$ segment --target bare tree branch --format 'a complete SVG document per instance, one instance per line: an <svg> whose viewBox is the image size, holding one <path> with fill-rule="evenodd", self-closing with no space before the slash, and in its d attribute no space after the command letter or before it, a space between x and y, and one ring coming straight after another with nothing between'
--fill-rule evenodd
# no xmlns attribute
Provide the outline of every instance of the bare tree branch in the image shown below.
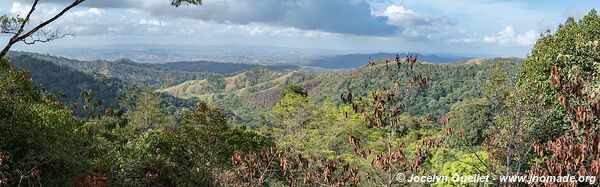
<svg viewBox="0 0 600 187"><path fill-rule="evenodd" d="M4 57L8 52L13 45L19 42L23 42L26 44L33 44L37 42L47 42L52 40L61 38L68 35L59 36L58 34L48 36L45 38L38 37L29 42L25 40L30 37L42 29L62 16L71 9L80 4L86 0L75 0L68 6L51 18L34 27L34 28L27 32L24 31L25 26L30 20L32 13L34 12L39 0L34 0L33 4L30 10L24 20L22 20L21 24L18 29L8 43L0 53L0 57Z"/></svg>
<svg viewBox="0 0 600 187"><path fill-rule="evenodd" d="M28 45L32 45L36 43L37 42L44 43L59 39L61 39L67 36L76 36L73 34L68 34L70 33L64 34L60 34L60 31L58 30L51 31L47 30L40 30L33 36L23 39L23 42Z"/></svg>
<svg viewBox="0 0 600 187"><path fill-rule="evenodd" d="M37 26L27 33L23 35L18 38L20 40L22 40L30 36L34 33L56 20L67 12L74 7L80 4L86 0L75 0L75 1L64 9L59 13L53 17Z"/></svg>
<svg viewBox="0 0 600 187"><path fill-rule="evenodd" d="M26 24L29 22L32 14L34 12L37 5L39 1L40 0L34 0L33 4L30 10L21 24L21 25L18 30L17 33L13 38L18 38L18 35L22 33Z"/></svg>

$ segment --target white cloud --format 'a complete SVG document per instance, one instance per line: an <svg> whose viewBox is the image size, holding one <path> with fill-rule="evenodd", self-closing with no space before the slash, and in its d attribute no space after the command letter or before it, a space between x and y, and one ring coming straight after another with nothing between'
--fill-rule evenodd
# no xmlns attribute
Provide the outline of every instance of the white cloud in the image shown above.
<svg viewBox="0 0 600 187"><path fill-rule="evenodd" d="M388 17L388 23L393 25L400 26L418 26L427 25L444 24L448 24L452 22L449 19L441 17L434 17L416 12L403 6L391 5L385 9L382 15Z"/></svg>
<svg viewBox="0 0 600 187"><path fill-rule="evenodd" d="M427 12L431 12L451 18L455 20L451 26L445 28L434 34L444 36L435 38L439 41L449 41L452 43L476 43L499 44L499 42L505 42L500 45L516 45L526 48L535 41L537 34L531 34L537 31L542 31L559 23L564 21L560 16L560 12L553 11L542 6L531 6L527 1L509 1L487 0L452 0L451 2L440 0L388 0L394 4L399 4L405 7L424 7ZM490 28L497 28L499 24L501 26L511 25L515 28L522 29L517 32L513 29L514 36L510 39L504 39L496 34L498 30L490 30ZM384 0L371 0L374 1L386 1ZM576 12L571 10L569 14ZM487 37L488 42L484 42L486 38ZM520 35L519 40L515 39ZM560 4L570 4L567 2Z"/></svg>
<svg viewBox="0 0 600 187"><path fill-rule="evenodd" d="M371 47L386 50L390 48L413 48L418 44L429 50L435 45L448 45L442 50L453 50L459 46L467 46L479 49L483 46L496 49L500 46L516 46L510 49L529 51L529 45L534 43L538 35L536 31L546 30L535 24L557 25L556 17L562 22L561 11L550 12L518 1L472 0L455 0L451 2L439 0L283 0L252 1L248 0L207 0L204 6L185 6L178 8L171 7L165 0L98 0L86 2L51 25L65 33L72 33L82 38L111 38L115 37L134 38L127 41L137 42L142 39L163 40L179 39L187 43L186 36L189 40L209 38L241 38L249 40L288 44L289 39L312 41L312 45L319 47L323 40L335 41L340 48L366 48ZM39 6L32 22L40 22L63 8L70 0L43 0ZM26 14L32 0L8 0L2 3L2 13L11 14ZM565 11L564 15L580 15L576 8L571 7ZM387 42L358 46L375 39L380 39ZM361 41L355 46L345 45L354 41ZM380 2L376 6L371 2ZM117 40L122 43L127 40ZM507 25L511 27L497 27Z"/></svg>
<svg viewBox="0 0 600 187"><path fill-rule="evenodd" d="M25 17L27 15L29 11L29 7L17 2L14 2L11 7L10 12L11 13L15 15L20 15L18 16Z"/></svg>
<svg viewBox="0 0 600 187"><path fill-rule="evenodd" d="M244 25L219 24L195 20L187 20L183 21L180 21L176 24L170 24L174 27L164 31L164 34L172 34L178 36L183 36L181 35L196 37L207 36L205 37L234 36L236 37L241 36L255 38L269 38L273 37L296 38L315 38L334 37L340 35L340 34L319 31L310 31L289 27L273 26L259 23L255 23Z"/></svg>
<svg viewBox="0 0 600 187"><path fill-rule="evenodd" d="M392 6L387 7L383 14L384 15L388 17L388 23L396 25L403 25L408 23L409 22L413 22L420 18L424 18L424 16L417 13L410 9L408 9L402 6L390 5Z"/></svg>
<svg viewBox="0 0 600 187"><path fill-rule="evenodd" d="M535 30L531 30L524 33L519 33L515 32L513 26L508 26L504 28L504 29L493 36L485 36L482 40L486 43L496 43L502 45L518 45L527 46L531 45L536 42L537 37L537 33Z"/></svg>
<svg viewBox="0 0 600 187"><path fill-rule="evenodd" d="M526 33L517 35L516 42L521 45L531 45L535 43L537 39L539 34L533 30L531 30L527 32Z"/></svg>
<svg viewBox="0 0 600 187"><path fill-rule="evenodd" d="M259 23L242 24L220 23L195 19L163 19L162 17L148 16L141 12L134 13L129 10L115 10L99 8L79 7L67 13L62 17L47 27L48 30L57 29L62 33L74 34L78 37L86 36L99 37L147 37L151 38L156 36L177 38L186 37L236 37L267 38L271 37L296 38L319 38L340 36L340 34L315 30L305 30L292 27L281 26ZM50 4L40 4L36 9L36 13L32 18L32 22L40 22L57 13L57 6ZM18 14L19 12L28 11L28 5L20 3L13 3L11 12L2 12L13 16Z"/></svg>
<svg viewBox="0 0 600 187"><path fill-rule="evenodd" d="M156 19L141 19L139 22L139 24L146 25L160 26L164 26L165 24L165 23Z"/></svg>
<svg viewBox="0 0 600 187"><path fill-rule="evenodd" d="M477 42L477 39L469 37L465 37L467 38L453 38L448 40L448 42L455 43L464 43L469 44Z"/></svg>
<svg viewBox="0 0 600 187"><path fill-rule="evenodd" d="M70 13L69 14L69 15L81 17L96 16L101 16L105 15L105 11L97 8L90 8L86 10L81 10Z"/></svg>
<svg viewBox="0 0 600 187"><path fill-rule="evenodd" d="M411 9L407 8L403 6L393 5L389 5L384 11L380 13L376 13L376 15L381 16L387 17L387 24L394 25L401 29L400 34L406 37L413 38L429 38L436 37L432 35L434 35L445 27L454 23L450 18L444 17L438 17L425 14L419 13Z"/></svg>

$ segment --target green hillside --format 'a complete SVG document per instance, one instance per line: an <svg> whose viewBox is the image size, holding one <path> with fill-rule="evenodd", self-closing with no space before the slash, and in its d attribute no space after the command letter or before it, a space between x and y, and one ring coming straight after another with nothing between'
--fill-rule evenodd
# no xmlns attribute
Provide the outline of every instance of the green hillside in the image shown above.
<svg viewBox="0 0 600 187"><path fill-rule="evenodd" d="M104 102L106 106L115 106L119 97L116 87L128 85L147 85L157 88L156 92L184 99L195 98L218 106L229 115L230 123L257 128L261 122L261 112L275 105L280 98L283 89L290 85L300 85L308 91L310 99L320 103L332 103L337 105L341 103L339 96L351 90L355 96L368 96L371 90L383 88L388 82L400 83L399 95L408 112L414 115L421 115L429 113L440 116L448 112L453 104L461 101L481 97L482 86L489 77L489 72L496 62L502 62L513 77L522 60L517 58L499 58L477 59L449 64L416 63L411 74L407 74L408 65L404 64L400 68L394 63L389 63L386 68L384 59L374 61L369 65L357 69L342 71L333 71L314 74L275 71L265 68L256 68L225 76L213 74L209 75L198 72L170 70L124 60L114 62L102 61L87 62L33 53L13 53L12 57L18 67L30 70L34 83L49 88L50 92L66 94L67 98L63 100L67 103L78 103L80 91L91 89L96 92L96 97ZM422 92L406 92L406 84L413 74L426 74L430 79L429 88ZM122 80L123 85L111 82L110 80ZM59 72L47 75L43 72Z"/></svg>
<svg viewBox="0 0 600 187"><path fill-rule="evenodd" d="M320 102L340 103L340 94L346 94L350 88L354 96L369 96L371 90L384 88L397 90L402 102L406 106L406 110L412 114L417 115L432 113L439 116L448 112L452 104L468 99L481 97L483 90L483 86L489 78L490 71L497 62L502 62L505 68L509 73L511 77L514 77L523 60L518 58L493 58L489 59L481 59L477 64L470 61L447 64L435 64L419 63L415 64L411 73L407 73L408 68L405 63L400 69L395 63L389 63L387 72L384 60L377 60L374 66L367 66L357 69L346 71L319 74L316 78L321 83L309 92L309 97ZM428 88L421 92L411 91L407 93L406 88L407 82L415 75L419 74L426 75L431 80L428 84ZM389 83L399 83L400 89L389 86Z"/></svg>
<svg viewBox="0 0 600 187"><path fill-rule="evenodd" d="M200 79L208 77L207 73L197 72L191 72L172 70L157 67L147 64L136 63L128 60L110 61L103 61L99 60L95 61L81 61L48 55L33 53L15 52L9 55L14 58L20 56L29 56L33 58L51 62L61 66L67 67L87 73L98 73L110 78L116 78L121 80L128 84L143 85L148 85L154 87L158 87L175 85L188 80Z"/></svg>
<svg viewBox="0 0 600 187"><path fill-rule="evenodd" d="M226 113L229 118L229 124L235 126L246 126L252 128L258 128L263 121L262 117L262 113L275 104L280 99L282 90L290 85L303 85L314 79L315 75L296 72L288 72L286 73L274 71L264 68L259 68L224 77L213 77L205 79L187 81L178 85L163 89L158 89L157 92L172 95L181 98L197 98L205 102L218 106Z"/></svg>
<svg viewBox="0 0 600 187"><path fill-rule="evenodd" d="M191 80L172 87L157 90L157 92L164 93L182 98L196 98L219 106L229 114L232 123L238 123L254 128L258 126L261 116L261 112L268 109L279 101L283 89L290 85L300 85L307 91L310 99L320 103L341 104L340 95L346 94L350 88L355 96L369 96L372 90L384 88L397 90L399 100L406 106L406 111L414 115L422 115L430 113L438 117L446 114L454 103L481 97L483 90L483 86L489 78L490 72L497 62L501 62L513 78L523 60L518 58L491 58L444 64L418 63L414 65L413 70L409 73L407 64L403 64L399 69L396 63L389 63L386 71L385 59L375 60L371 65L352 70L329 72L311 75L294 72L286 73L276 72L265 69L256 69L225 77ZM415 74L427 75L430 80L428 88L421 92L413 90L407 93L406 84ZM399 88L389 87L390 82L399 83Z"/></svg>
<svg viewBox="0 0 600 187"><path fill-rule="evenodd" d="M50 93L60 96L57 99L76 111L81 114L84 103L84 99L81 95L81 92L93 91L94 97L93 102L101 101L103 104L97 110L102 111L109 107L118 107L118 101L121 97L121 92L124 87L123 82L117 79L110 78L100 75L93 75L88 73L84 73L70 68L57 65L49 61L37 59L26 55L12 57L11 59L16 68L20 70L26 70L34 85Z"/></svg>
<svg viewBox="0 0 600 187"><path fill-rule="evenodd" d="M229 76L221 77L211 77L206 79L192 80L187 81L175 86L157 90L157 92L167 93L177 97L186 98L196 97L211 102L220 98L226 95L230 95L243 97L255 94L264 91L277 88L283 88L288 85L301 83L312 78L312 75L309 75L296 72L290 72L286 73L273 71L263 68L257 68Z"/></svg>

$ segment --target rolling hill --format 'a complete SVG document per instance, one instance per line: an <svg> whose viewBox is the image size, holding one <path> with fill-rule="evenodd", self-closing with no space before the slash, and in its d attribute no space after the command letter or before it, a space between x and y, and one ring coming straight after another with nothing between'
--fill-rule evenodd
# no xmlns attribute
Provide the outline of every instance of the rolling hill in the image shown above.
<svg viewBox="0 0 600 187"><path fill-rule="evenodd" d="M150 85L159 93L185 99L196 98L219 106L230 116L232 123L257 123L261 112L276 104L284 88L290 85L299 85L304 87L314 101L340 104L339 95L350 89L355 96L368 96L370 90L380 89L395 89L388 86L397 83L401 86L397 90L399 97L406 106L406 112L417 115L424 114L425 110L438 116L447 113L451 104L467 99L481 97L482 88L489 76L489 72L497 62L502 62L513 76L523 59L515 58L498 58L476 59L444 64L435 64L426 62L416 63L411 74L407 70L408 66L404 64L400 67L393 63L388 64L387 69L383 59L376 60L370 65L362 65L358 68L341 71L333 71L310 74L293 71L278 71L264 66L241 64L224 64L208 62L179 62L156 65L137 63L129 60L107 61L80 61L46 55L31 53L12 53L11 57L17 64L21 64L23 68L31 70L34 83L66 91L71 100L83 89L91 87L95 90L107 90L108 104L119 97L111 92L110 83L103 82L97 77L103 77L108 80L121 80L126 85ZM429 87L425 92L414 93L405 90L406 82L415 74L421 74L430 77ZM52 74L44 76L44 72L59 72L55 78ZM221 73L209 72L220 68L219 64L223 66ZM412 94L417 94L416 97L408 97ZM235 71L238 73L223 74ZM67 81L64 77L70 77Z"/></svg>
<svg viewBox="0 0 600 187"><path fill-rule="evenodd" d="M315 77L315 75L296 72L279 72L263 68L257 68L238 73L233 75L222 77L213 77L205 79L187 81L178 85L167 88L157 90L156 92L175 96L181 98L197 98L213 105L217 106L227 114L228 118L228 123L233 126L246 126L250 128L258 128L264 120L262 118L262 113L275 104L280 99L282 90L289 85L303 85L310 86L309 82Z"/></svg>
<svg viewBox="0 0 600 187"><path fill-rule="evenodd" d="M27 71L31 79L34 86L61 97L56 98L70 108L82 115L83 98L80 97L80 93L85 91L92 90L94 94L94 102L102 100L103 105L97 109L101 111L109 107L117 107L119 98L121 97L120 91L124 88L122 81L113 78L109 78L99 75L94 75L78 71L68 67L59 66L49 61L37 59L27 55L13 56L11 60L17 69Z"/></svg>
<svg viewBox="0 0 600 187"><path fill-rule="evenodd" d="M247 97L268 90L280 88L293 84L299 84L312 78L312 75L299 73L300 72L278 72L263 68L257 68L229 76L223 77L211 77L206 79L192 80L184 82L178 85L163 89L156 90L157 92L166 93L183 98L197 97L210 102L220 99L227 95L231 95L241 97Z"/></svg>
<svg viewBox="0 0 600 187"><path fill-rule="evenodd" d="M300 69L305 69L298 66L290 65L275 65L271 66L250 64L234 63L226 63L206 61L180 62L175 62L160 64L153 64L139 63L126 59L111 61L95 60L97 61L82 61L43 54L24 52L12 52L8 55L12 58L24 56L49 62L83 72L94 74L100 74L110 78L116 78L121 80L128 84L137 85L148 85L155 88L168 87L182 83L189 80L196 80L225 75L256 68L263 68L275 71L288 71Z"/></svg>
<svg viewBox="0 0 600 187"><path fill-rule="evenodd" d="M464 100L481 97L483 86L489 78L490 71L498 62L502 62L506 70L514 77L523 60L518 58L492 58L473 61L464 61L446 64L416 63L411 74L407 72L408 66L404 63L399 69L395 63L390 63L386 72L384 59L374 61L373 65L363 66L352 70L328 72L311 75L296 72L284 73L263 69L255 69L219 79L204 79L187 81L175 86L158 90L160 92L183 98L189 98L196 97L219 106L230 116L232 123L241 123L255 129L260 123L261 113L277 103L285 86L293 84L302 86L308 93L310 99L322 103L342 104L339 100L340 94L345 93L350 89L355 96L368 96L371 90L394 89L406 107L405 111L415 115L431 113L438 117L448 112L452 104ZM423 92L409 91L405 90L407 81L417 74L427 75L430 79L428 88ZM401 86L397 89L389 86L397 82Z"/></svg>
<svg viewBox="0 0 600 187"><path fill-rule="evenodd" d="M371 66L364 66L360 68L346 71L332 72L319 74L315 79L321 82L315 88L308 92L310 97L317 101L335 103L340 103L339 98L340 94L345 93L350 89L355 96L368 96L370 90L375 90L392 89L396 91L397 95L405 106L405 111L415 115L421 115L428 111L438 116L448 112L452 104L463 100L480 97L483 92L482 88L488 79L491 71L497 62L501 62L506 70L510 73L511 77L515 76L518 68L523 60L518 58L491 58L481 60L477 63L472 63L467 61L445 64L417 63L409 74L407 65L398 68L395 63L390 63L386 72L385 63L382 59L375 61L375 65ZM422 92L408 91L406 90L407 83L414 75L424 75L429 77L428 89L426 89ZM389 87L397 82L400 88Z"/></svg>
<svg viewBox="0 0 600 187"><path fill-rule="evenodd" d="M83 72L94 74L100 74L110 78L116 78L121 80L127 84L138 85L148 85L154 87L168 86L178 84L187 80L206 78L208 76L206 73L177 71L154 67L148 64L142 64L127 60L109 61L103 61L99 60L95 61L82 61L42 54L19 52L14 52L9 54L10 59L22 56L28 56L35 59L51 62L57 65L74 69Z"/></svg>

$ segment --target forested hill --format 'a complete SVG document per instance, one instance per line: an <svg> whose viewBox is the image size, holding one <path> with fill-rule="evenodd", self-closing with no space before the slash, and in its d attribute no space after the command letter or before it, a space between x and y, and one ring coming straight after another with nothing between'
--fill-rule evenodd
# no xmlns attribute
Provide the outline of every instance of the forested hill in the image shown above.
<svg viewBox="0 0 600 187"><path fill-rule="evenodd" d="M497 62L501 62L511 77L515 77L518 68L521 64L523 60L518 58L493 58L489 59L481 59L481 62L477 64L462 62L447 64L434 64L416 63L411 73L407 73L409 68L405 63L399 69L395 62L389 63L386 72L386 66L383 60L376 61L376 65L370 66L348 71L336 72L320 74L316 79L321 83L309 92L309 97L322 102L324 101L334 103L340 103L340 94L346 94L349 88L354 96L369 96L371 91L383 88L398 90L400 94L396 96L404 103L406 110L412 114L419 115L428 113L432 113L438 116L442 115L449 111L452 104L465 100L480 97L483 92L483 86L489 78L491 71ZM411 79L413 75L426 75L429 79L428 88L418 92L414 90L407 92L407 82ZM397 83L399 88L390 87L389 85Z"/></svg>
<svg viewBox="0 0 600 187"><path fill-rule="evenodd" d="M116 107L121 96L120 92L124 87L122 81L114 78L110 78L100 75L95 75L78 71L71 68L57 65L49 61L38 59L25 55L13 56L11 60L17 69L22 70L26 70L32 82L32 85L55 95L59 97L56 98L61 101L70 108L81 114L81 107L85 104L81 94L83 92L87 92L91 90L94 96L92 102L102 101L102 105L98 107L98 111L103 111L109 107Z"/></svg>
<svg viewBox="0 0 600 187"><path fill-rule="evenodd" d="M154 88L161 88L156 91L181 98L197 98L218 105L233 117L238 116L255 122L261 115L251 110L258 108L267 109L279 100L282 90L289 85L299 85L308 89L310 98L318 102L339 103L339 96L351 89L355 96L367 96L370 91L392 82L405 90L406 84L412 75L406 73L408 67L405 63L400 68L394 63L390 63L386 66L383 59L375 60L374 63L350 70L333 72L325 72L314 75L297 72L283 72L256 65L240 64L225 64L209 62L179 62L156 65L137 63L129 60L109 61L80 61L40 54L16 52L11 54L12 59L18 67L29 70L35 84L40 85L54 93L63 93L69 98L65 101L77 102L81 91L91 89L96 92L96 96L109 106L114 105L117 98L117 91L118 84L113 82L120 80L125 85L148 85ZM406 111L416 115L430 113L440 116L449 111L452 104L468 99L480 97L483 85L488 78L490 71L496 62L501 62L513 78L523 59L516 58L490 58L488 59L476 59L446 64L415 63L413 74L425 74L430 78L429 88L411 98L411 93L401 92L402 101L407 107ZM225 67L220 73L240 72L226 76L209 72L221 66ZM244 103L244 107L229 101L236 101ZM273 68L292 68L295 66L278 66ZM395 56L385 56L390 59Z"/></svg>
<svg viewBox="0 0 600 187"><path fill-rule="evenodd" d="M394 63L390 63L386 66L383 59L375 60L372 64L351 70L332 72L327 72L314 75L310 75L297 72L285 73L276 72L265 69L256 69L220 78L211 78L199 80L191 80L175 86L158 90L161 92L184 98L196 97L200 99L217 105L228 113L232 119L238 119L236 123L241 123L255 128L261 116L260 111L264 111L274 105L281 97L282 90L290 85L299 85L307 91L310 99L320 103L326 103L340 104L340 94L346 94L349 87L355 96L368 96L372 90L379 89L386 85L398 82L400 89L399 97L406 106L406 111L415 115L430 113L440 116L448 112L453 104L461 101L480 97L483 92L483 86L489 78L490 72L497 63L501 62L510 75L514 77L523 60L518 58L490 58L465 61L448 64L440 64L418 63L414 65L412 73L408 74L408 65L404 63L400 68ZM407 81L415 74L422 74L428 76L430 81L429 87L422 92L406 92ZM396 89L391 86L387 89Z"/></svg>
<svg viewBox="0 0 600 187"><path fill-rule="evenodd" d="M147 85L158 88L176 85L189 80L196 80L235 73L256 68L263 68L278 71L283 71L296 70L300 68L299 66L289 65L276 65L270 66L249 64L237 63L227 63L204 61L182 62L173 62L161 64L152 64L138 63L127 59L123 59L115 61L105 61L101 60L91 61L82 61L44 54L24 52L10 52L10 57L17 61L21 58L17 57L26 56L35 59L51 62L57 65L71 68L82 72L102 74L107 77L120 79L128 84L143 85Z"/></svg>
<svg viewBox="0 0 600 187"><path fill-rule="evenodd" d="M14 52L9 55L12 60L16 57L25 55L35 59L48 61L58 65L71 68L80 71L90 73L96 73L101 74L107 77L120 79L127 84L148 85L155 87L159 87L163 85L169 85L178 84L187 80L199 79L207 77L207 73L195 72L188 72L169 70L162 68L153 67L149 65L132 62L127 60L111 61L103 61L99 60L95 61L82 61L42 54L32 53Z"/></svg>
<svg viewBox="0 0 600 187"><path fill-rule="evenodd" d="M308 66L318 67L322 68L331 69L347 69L358 68L368 63L369 60L374 60L378 59L385 58L395 57L396 53L376 53L372 54L355 54L339 55L320 58L311 60ZM449 63L468 60L471 58L467 57L454 56L432 55L426 55L418 54L420 60L425 62L436 63ZM404 53L398 54L402 59L410 54Z"/></svg>
<svg viewBox="0 0 600 187"><path fill-rule="evenodd" d="M310 79L311 79L312 75L305 74L297 72L282 72L274 71L264 68L258 68L241 72L230 76L220 77L212 77L200 80L190 80L175 86L158 90L158 92L164 92L178 97L185 98L196 97L211 101L225 95L231 94L242 97L274 88L283 88L292 84L298 84Z"/></svg>

